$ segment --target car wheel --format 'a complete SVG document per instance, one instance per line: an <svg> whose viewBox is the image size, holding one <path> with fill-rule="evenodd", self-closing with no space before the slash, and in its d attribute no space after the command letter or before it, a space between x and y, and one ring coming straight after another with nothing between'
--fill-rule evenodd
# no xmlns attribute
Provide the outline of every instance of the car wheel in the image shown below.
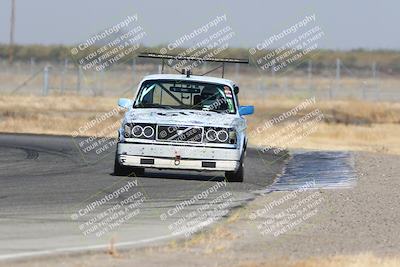
<svg viewBox="0 0 400 267"><path fill-rule="evenodd" d="M225 172L225 177L228 182L243 182L244 172L244 166L243 159L241 159L240 164L240 165L237 171L229 171Z"/></svg>
<svg viewBox="0 0 400 267"><path fill-rule="evenodd" d="M115 157L114 166L114 175L119 176L126 176L130 174L129 172L129 168L125 166L122 165L118 160L118 156L116 153Z"/></svg>
<svg viewBox="0 0 400 267"><path fill-rule="evenodd" d="M134 168L130 168L131 173L134 173L136 177L137 176L143 176L144 174L145 168L136 167Z"/></svg>

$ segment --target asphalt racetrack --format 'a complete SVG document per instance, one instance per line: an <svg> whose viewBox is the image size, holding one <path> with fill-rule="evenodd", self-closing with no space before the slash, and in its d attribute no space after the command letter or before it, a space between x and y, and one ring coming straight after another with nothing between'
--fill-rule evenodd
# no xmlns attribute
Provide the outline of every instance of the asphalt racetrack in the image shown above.
<svg viewBox="0 0 400 267"><path fill-rule="evenodd" d="M195 212L206 203L217 204L227 202L221 195L229 196L229 204L219 206L219 214L216 219L224 217L233 209L255 198L257 191L264 190L274 181L276 174L281 172L287 155L262 154L254 149L248 148L245 164L245 178L243 183L223 183L224 179L222 173L178 172L152 170L146 171L144 177L120 177L112 175L115 147L111 147L99 155L83 155L75 144L82 139L62 136L7 134L0 134L0 141L0 259L13 259L30 256L50 255L60 252L71 252L105 248L112 242L120 246L140 246L146 244L159 242L182 236L177 229L181 218L192 219L197 216ZM199 230L211 224L212 220L198 218ZM117 197L105 199L116 191L120 193ZM105 201L95 207L89 205L97 201ZM125 202L125 213L117 205ZM117 191L124 187L126 192ZM135 204L127 209L129 203ZM100 218L104 222L99 225ZM129 202L129 197L135 202ZM195 197L203 193L202 197Z"/></svg>

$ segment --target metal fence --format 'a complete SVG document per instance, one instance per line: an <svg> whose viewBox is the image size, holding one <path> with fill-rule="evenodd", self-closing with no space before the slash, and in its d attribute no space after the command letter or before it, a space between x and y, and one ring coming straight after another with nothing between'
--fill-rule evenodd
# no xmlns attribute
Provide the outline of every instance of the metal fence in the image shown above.
<svg viewBox="0 0 400 267"><path fill-rule="evenodd" d="M342 63L338 58L332 65L321 68L314 68L311 60L306 68L292 68L284 73L267 72L251 66L233 65L225 69L225 77L236 81L241 88L245 88L246 97L264 97L279 96L298 97L315 96L321 99L355 99L373 101L400 101L400 77L386 74L379 72L379 65L373 62L370 67L362 70L351 69ZM5 94L62 95L104 96L132 96L140 80L146 75L161 72L159 64L136 64L135 59L129 64L114 65L109 71L83 71L82 68L66 60L58 63L37 63L33 58L28 62L17 62L10 66L4 61L0 62L0 91ZM166 73L176 73L171 69L166 68ZM201 70L205 70L213 66L204 65ZM218 77L219 72L209 74Z"/></svg>

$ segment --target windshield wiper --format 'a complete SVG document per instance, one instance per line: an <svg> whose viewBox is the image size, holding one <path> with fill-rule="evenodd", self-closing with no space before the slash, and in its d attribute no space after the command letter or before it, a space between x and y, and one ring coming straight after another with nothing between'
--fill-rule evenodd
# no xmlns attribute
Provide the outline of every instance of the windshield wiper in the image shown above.
<svg viewBox="0 0 400 267"><path fill-rule="evenodd" d="M137 108L155 108L170 109L174 109L170 106L168 106L157 104L140 104L134 107Z"/></svg>
<svg viewBox="0 0 400 267"><path fill-rule="evenodd" d="M206 109L202 109L202 111L206 111L220 113L224 113L225 115L226 111L222 110L218 110L210 109L211 110Z"/></svg>

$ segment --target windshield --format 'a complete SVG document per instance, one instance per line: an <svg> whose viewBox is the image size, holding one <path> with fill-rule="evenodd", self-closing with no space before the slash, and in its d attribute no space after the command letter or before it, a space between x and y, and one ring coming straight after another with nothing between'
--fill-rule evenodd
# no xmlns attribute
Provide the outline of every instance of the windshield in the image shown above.
<svg viewBox="0 0 400 267"><path fill-rule="evenodd" d="M151 80L143 82L134 104L134 108L149 108L184 109L191 109L230 113L234 113L236 112L233 95L230 87L225 85L176 80Z"/></svg>

